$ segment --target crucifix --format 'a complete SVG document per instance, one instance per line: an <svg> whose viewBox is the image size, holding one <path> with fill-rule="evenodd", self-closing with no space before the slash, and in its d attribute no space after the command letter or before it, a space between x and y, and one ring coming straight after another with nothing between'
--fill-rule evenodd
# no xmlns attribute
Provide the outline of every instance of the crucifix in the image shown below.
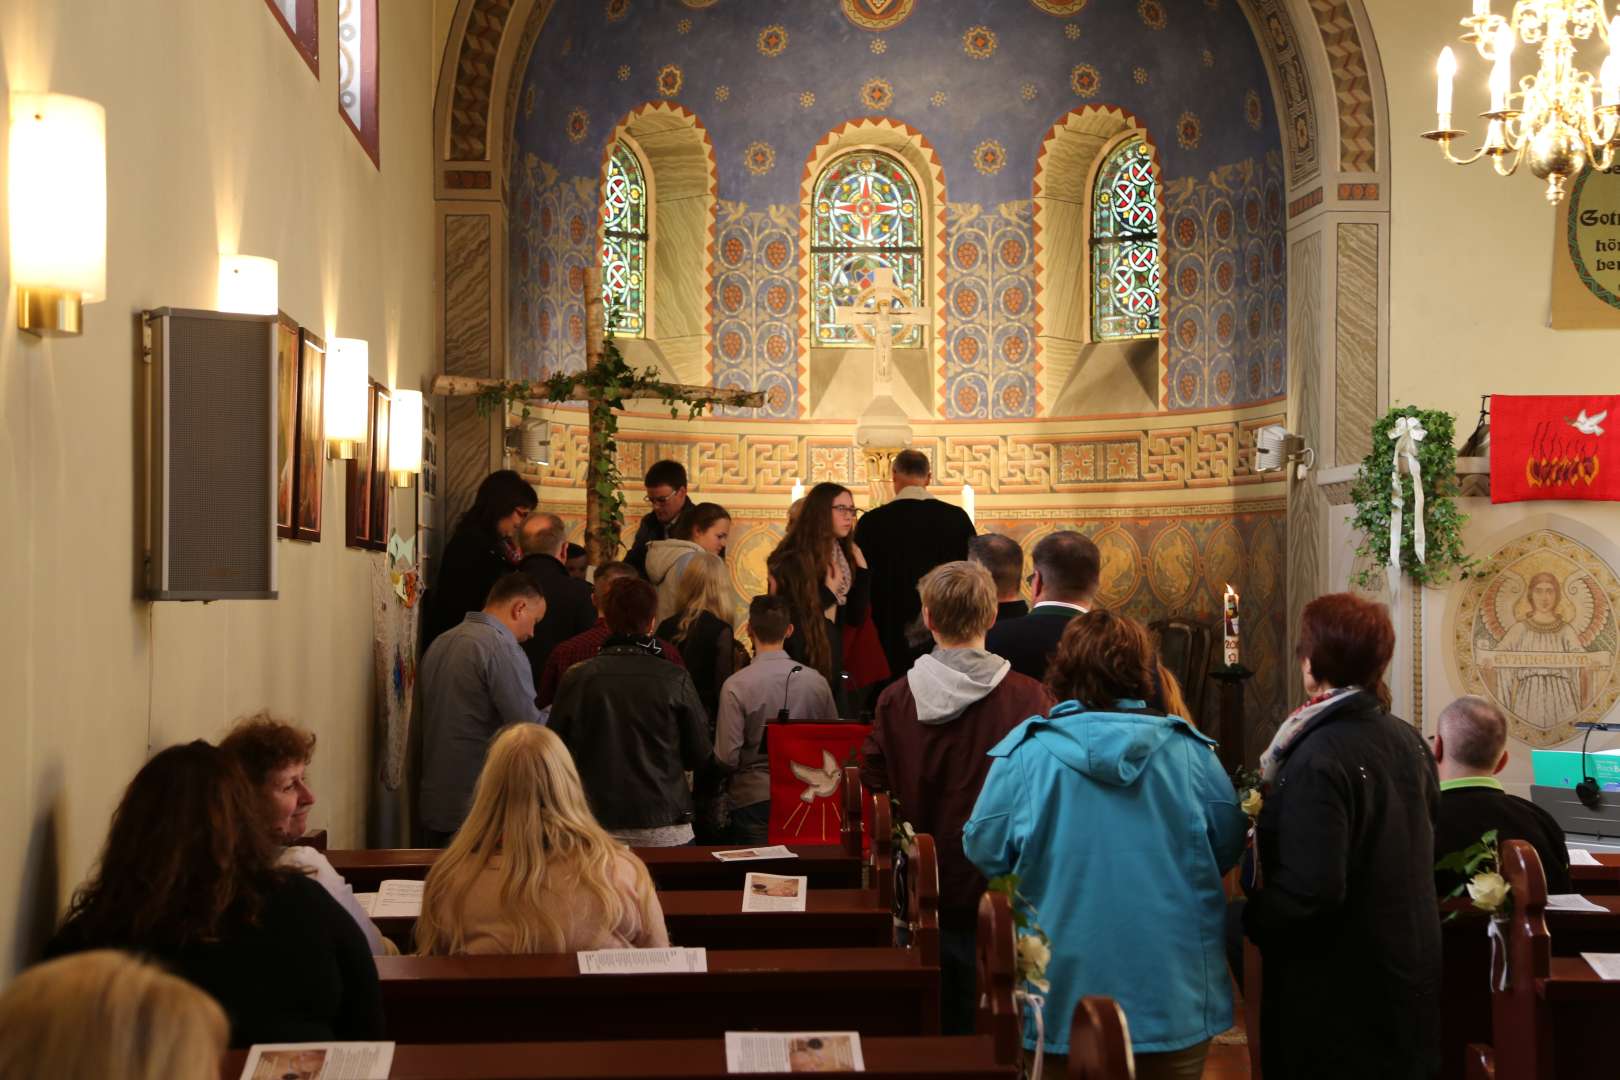
<svg viewBox="0 0 1620 1080"><path fill-rule="evenodd" d="M586 545L591 565L599 565L615 556L621 538L605 534L602 517L605 454L615 425L610 410L623 407L622 399L606 400L584 382L574 385L568 394L556 399L544 396L544 386L489 378L441 374L435 377L431 393L440 396L483 396L495 391L511 402L526 405L554 404L557 399L588 402L588 458L586 480ZM694 404L757 408L764 406L763 392L701 385L641 382L627 398L674 400ZM611 357L604 345L604 314L600 267L586 270L586 375L602 372ZM624 366L615 349L611 356ZM627 367L624 374L635 375Z"/></svg>
<svg viewBox="0 0 1620 1080"><path fill-rule="evenodd" d="M890 267L878 267L873 272L871 282L860 290L853 304L835 306L835 317L838 324L854 327L861 336L872 343L874 356L874 393L885 393L892 379L892 364L891 355L894 339L905 334L910 327L927 325L927 312L909 306L905 291L895 287L893 271Z"/></svg>

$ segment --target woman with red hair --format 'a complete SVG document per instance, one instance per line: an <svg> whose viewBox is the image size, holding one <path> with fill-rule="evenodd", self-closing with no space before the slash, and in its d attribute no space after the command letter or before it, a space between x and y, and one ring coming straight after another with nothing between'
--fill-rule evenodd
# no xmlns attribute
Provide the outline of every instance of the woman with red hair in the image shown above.
<svg viewBox="0 0 1620 1080"><path fill-rule="evenodd" d="M1264 965L1261 1011L1263 1070L1268 1080L1348 1078L1423 1078L1438 1066L1438 1012L1440 985L1440 925L1434 881L1433 828L1440 802L1436 766L1418 730L1388 712L1390 697L1382 679L1394 649L1395 633L1386 607L1342 592L1319 597L1302 612L1297 651L1308 700L1285 720L1260 758L1263 800L1253 835L1257 865L1243 917L1244 931L1261 949Z"/></svg>

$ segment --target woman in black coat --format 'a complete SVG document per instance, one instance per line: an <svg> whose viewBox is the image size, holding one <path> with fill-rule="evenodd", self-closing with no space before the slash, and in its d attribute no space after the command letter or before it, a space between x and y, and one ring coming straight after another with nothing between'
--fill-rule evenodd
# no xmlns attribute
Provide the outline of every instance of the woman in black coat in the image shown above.
<svg viewBox="0 0 1620 1080"><path fill-rule="evenodd" d="M1264 800L1255 831L1259 868L1243 914L1244 929L1263 954L1260 1050L1266 1080L1421 1079L1439 1064L1440 922L1434 882L1433 830L1440 802L1436 766L1418 731L1390 713L1382 676L1393 652L1395 634L1386 608L1347 593L1312 600L1302 614L1298 649L1308 701L1286 719L1260 760Z"/></svg>
<svg viewBox="0 0 1620 1080"><path fill-rule="evenodd" d="M539 504L534 488L513 470L499 470L490 474L481 484L471 507L461 517L439 560L435 580L424 599L420 648L423 656L437 635L460 624L466 613L482 610L489 590L498 578L515 569L521 557L513 541L523 520Z"/></svg>
<svg viewBox="0 0 1620 1080"><path fill-rule="evenodd" d="M852 537L858 513L850 490L840 485L824 481L814 486L790 520L786 534L767 559L770 594L782 596L789 604L794 632L786 639L785 650L792 658L819 671L825 677L843 716L851 715L845 684L842 633L844 627L859 627L865 621L869 606L871 582L865 558Z"/></svg>

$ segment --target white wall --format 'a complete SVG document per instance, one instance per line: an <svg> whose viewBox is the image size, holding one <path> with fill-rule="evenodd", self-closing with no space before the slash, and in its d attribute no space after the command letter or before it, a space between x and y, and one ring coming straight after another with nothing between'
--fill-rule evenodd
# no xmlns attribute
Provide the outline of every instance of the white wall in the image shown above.
<svg viewBox="0 0 1620 1080"><path fill-rule="evenodd" d="M0 8L1 90L49 90L89 97L106 105L108 130L108 299L87 309L84 336L43 342L15 331L14 288L0 258L0 598L0 820L0 927L10 932L0 964L6 974L25 961L95 857L120 790L150 752L181 739L216 737L234 716L265 707L314 729L321 738L312 774L321 800L311 818L341 845L362 841L370 749L370 554L344 548L342 472L328 465L321 544L280 543L279 601L151 605L134 598L135 471L133 313L160 305L213 307L217 251L223 247L279 259L281 307L325 334L369 338L373 378L414 388L434 366L431 147L432 76L438 52L432 4L387 0L381 14L381 172L372 164L338 114L335 3L321 4L321 75L318 83L262 0L7 0ZM408 533L414 526L413 489L396 498L394 524Z"/></svg>

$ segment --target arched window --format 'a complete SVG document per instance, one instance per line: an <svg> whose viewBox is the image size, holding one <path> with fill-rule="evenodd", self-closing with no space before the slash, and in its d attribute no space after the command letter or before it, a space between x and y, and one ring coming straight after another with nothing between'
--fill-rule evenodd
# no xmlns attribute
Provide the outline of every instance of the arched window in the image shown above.
<svg viewBox="0 0 1620 1080"><path fill-rule="evenodd" d="M643 170L637 154L624 141L617 141L609 160L603 189L602 210L604 228L602 253L604 302L609 312L609 328L613 333L636 337L645 336L648 229L648 194Z"/></svg>
<svg viewBox="0 0 1620 1080"><path fill-rule="evenodd" d="M1094 341L1128 339L1157 336L1161 323L1161 281L1160 216L1150 148L1139 134L1124 140L1101 162L1092 195L1092 332Z"/></svg>
<svg viewBox="0 0 1620 1080"><path fill-rule="evenodd" d="M836 320L836 307L854 303L860 290L875 269L888 267L911 308L926 307L923 284L922 209L915 180L897 159L875 151L861 150L836 159L823 171L814 189L811 243L813 312L813 341L816 346L866 345L855 329ZM909 326L892 343L899 348L922 345L922 326Z"/></svg>

